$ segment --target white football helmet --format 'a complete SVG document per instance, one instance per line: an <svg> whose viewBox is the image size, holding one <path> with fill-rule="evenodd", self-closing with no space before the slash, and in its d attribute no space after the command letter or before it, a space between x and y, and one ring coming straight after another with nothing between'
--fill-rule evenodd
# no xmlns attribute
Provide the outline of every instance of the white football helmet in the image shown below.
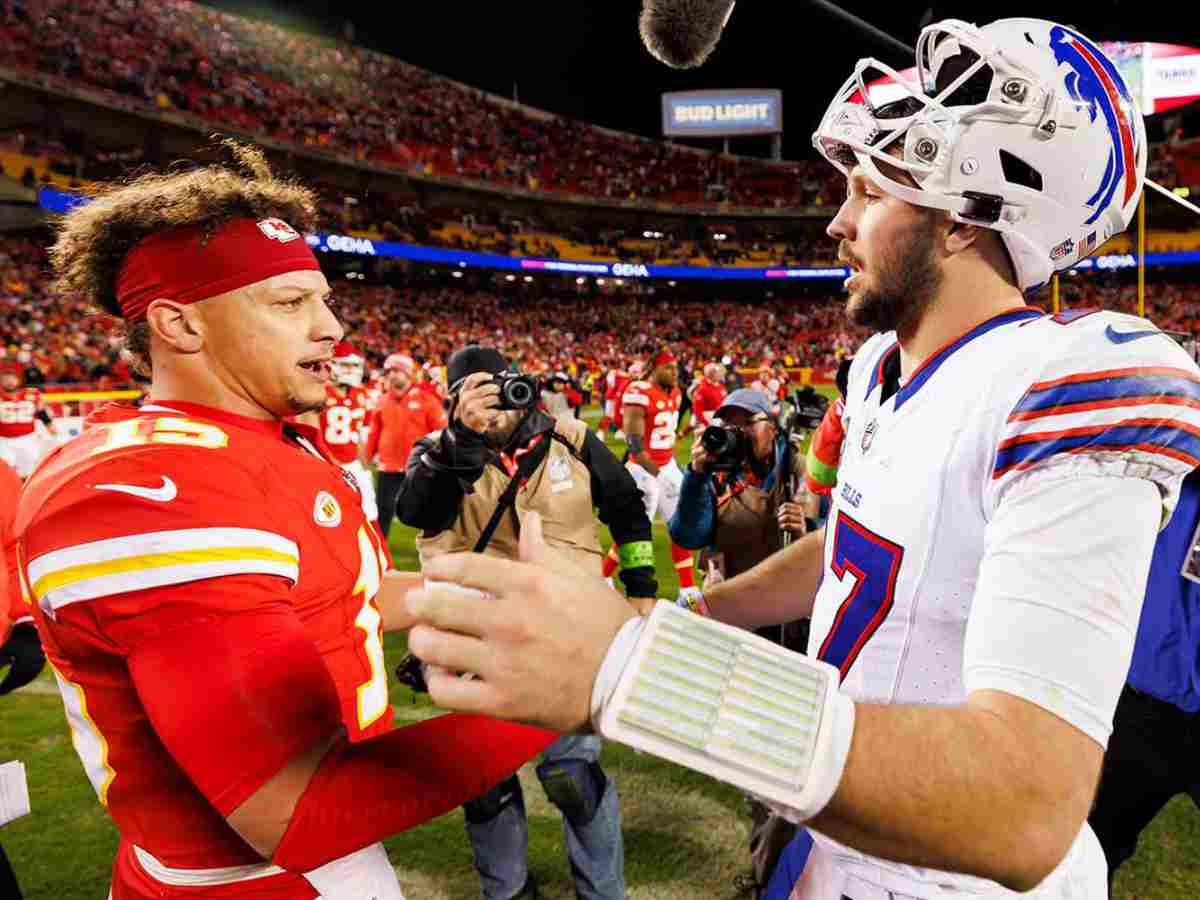
<svg viewBox="0 0 1200 900"><path fill-rule="evenodd" d="M334 382L341 385L351 387L362 387L365 370L365 360L352 345L344 341L336 345L331 366L331 377Z"/></svg>
<svg viewBox="0 0 1200 900"><path fill-rule="evenodd" d="M909 203L949 211L956 221L988 227L1001 233L1022 289L1032 289L1086 257L1130 223L1142 193L1147 157L1143 117L1121 74L1098 46L1071 28L1038 19L1005 19L980 27L953 19L924 28L916 47L918 85L873 58L860 60L824 115L812 142L819 152L846 175L857 164L885 191ZM911 177L917 187L888 176L898 168Z"/></svg>

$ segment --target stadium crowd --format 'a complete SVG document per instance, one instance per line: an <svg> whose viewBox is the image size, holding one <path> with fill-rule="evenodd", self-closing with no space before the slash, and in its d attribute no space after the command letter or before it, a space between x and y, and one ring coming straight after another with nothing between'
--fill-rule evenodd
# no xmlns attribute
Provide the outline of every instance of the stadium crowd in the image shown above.
<svg viewBox="0 0 1200 900"><path fill-rule="evenodd" d="M99 90L146 108L181 113L289 143L426 174L457 177L533 190L620 200L708 206L719 202L739 206L786 208L828 202L834 181L812 162L774 163L680 148L547 114L491 96L397 59L345 43L320 39L179 0L99 0L84 7L62 0L7 0L0 23L0 64Z"/></svg>
<svg viewBox="0 0 1200 900"><path fill-rule="evenodd" d="M603 370L624 365L647 348L666 342L697 370L704 362L728 357L734 367L752 368L769 359L794 367L833 368L853 351L866 335L845 322L840 295L812 298L765 298L761 301L668 298L641 285L603 292L591 283L568 289L549 287L538 296L494 288L472 289L428 283L401 286L337 281L336 300L348 334L377 368L390 353L402 351L423 363L441 367L454 349L475 341L493 345L527 371ZM22 367L28 385L92 382L102 389L131 382L133 376L120 354L120 336L80 301L50 295L44 243L35 237L0 238L0 345L5 359ZM1155 281L1147 291L1147 315L1167 331L1200 331L1200 292L1185 282ZM1137 287L1112 275L1092 275L1062 279L1062 303L1067 308L1094 306L1135 312Z"/></svg>
<svg viewBox="0 0 1200 900"><path fill-rule="evenodd" d="M790 358L795 366L831 367L862 338L842 324L837 298L813 301L776 299L754 304L722 300L672 302L655 295L631 293L599 296L597 287L581 293L514 299L490 291L360 284L338 281L336 300L348 333L377 366L391 353L401 349L420 361L441 366L455 348L474 341L490 342L523 367L537 371L618 365L643 348L665 341L696 363L729 355L736 365L755 366L763 359ZM8 237L0 241L0 340L8 359L21 363L27 384L98 382L102 387L130 381L130 371L119 355L120 337L80 303L49 294L44 246L34 239Z"/></svg>

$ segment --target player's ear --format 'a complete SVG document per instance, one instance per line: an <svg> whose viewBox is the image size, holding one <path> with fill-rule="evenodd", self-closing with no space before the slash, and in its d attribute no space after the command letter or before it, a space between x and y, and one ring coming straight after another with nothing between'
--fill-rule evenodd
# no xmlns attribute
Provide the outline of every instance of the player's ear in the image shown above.
<svg viewBox="0 0 1200 900"><path fill-rule="evenodd" d="M948 255L956 255L974 246L985 229L980 226L957 222L947 217L944 227L943 250Z"/></svg>
<svg viewBox="0 0 1200 900"><path fill-rule="evenodd" d="M147 320L152 334L177 352L184 353L197 353L203 348L203 328L195 305L184 305L168 299L160 298L151 302L147 310Z"/></svg>

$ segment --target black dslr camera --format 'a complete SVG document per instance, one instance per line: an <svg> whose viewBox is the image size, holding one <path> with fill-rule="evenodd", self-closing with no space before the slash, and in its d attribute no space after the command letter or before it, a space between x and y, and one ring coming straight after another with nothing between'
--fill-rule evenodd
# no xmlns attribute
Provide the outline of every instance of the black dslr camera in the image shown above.
<svg viewBox="0 0 1200 900"><path fill-rule="evenodd" d="M716 425L705 427L701 437L701 444L708 458L708 469L715 472L722 471L728 472L740 469L750 458L751 449L749 437L740 430Z"/></svg>
<svg viewBox="0 0 1200 900"><path fill-rule="evenodd" d="M801 390L795 390L789 395L788 399L793 409L788 421L787 432L794 434L807 431L812 431L819 427L829 406L829 400L815 391L812 387L806 387Z"/></svg>
<svg viewBox="0 0 1200 900"><path fill-rule="evenodd" d="M538 379L531 376L508 372L500 372L493 376L492 381L500 387L500 403L496 408L502 410L514 410L523 411L528 410L536 406L540 399L541 388Z"/></svg>

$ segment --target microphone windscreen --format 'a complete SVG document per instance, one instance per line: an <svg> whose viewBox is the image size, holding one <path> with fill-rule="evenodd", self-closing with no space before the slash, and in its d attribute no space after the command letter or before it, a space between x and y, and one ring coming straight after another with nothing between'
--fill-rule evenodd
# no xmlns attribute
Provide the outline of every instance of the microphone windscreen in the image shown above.
<svg viewBox="0 0 1200 900"><path fill-rule="evenodd" d="M705 62L719 41L723 30L730 16L736 0L645 0L639 24L643 42L651 54L664 63L675 68L689 68L698 66Z"/></svg>

